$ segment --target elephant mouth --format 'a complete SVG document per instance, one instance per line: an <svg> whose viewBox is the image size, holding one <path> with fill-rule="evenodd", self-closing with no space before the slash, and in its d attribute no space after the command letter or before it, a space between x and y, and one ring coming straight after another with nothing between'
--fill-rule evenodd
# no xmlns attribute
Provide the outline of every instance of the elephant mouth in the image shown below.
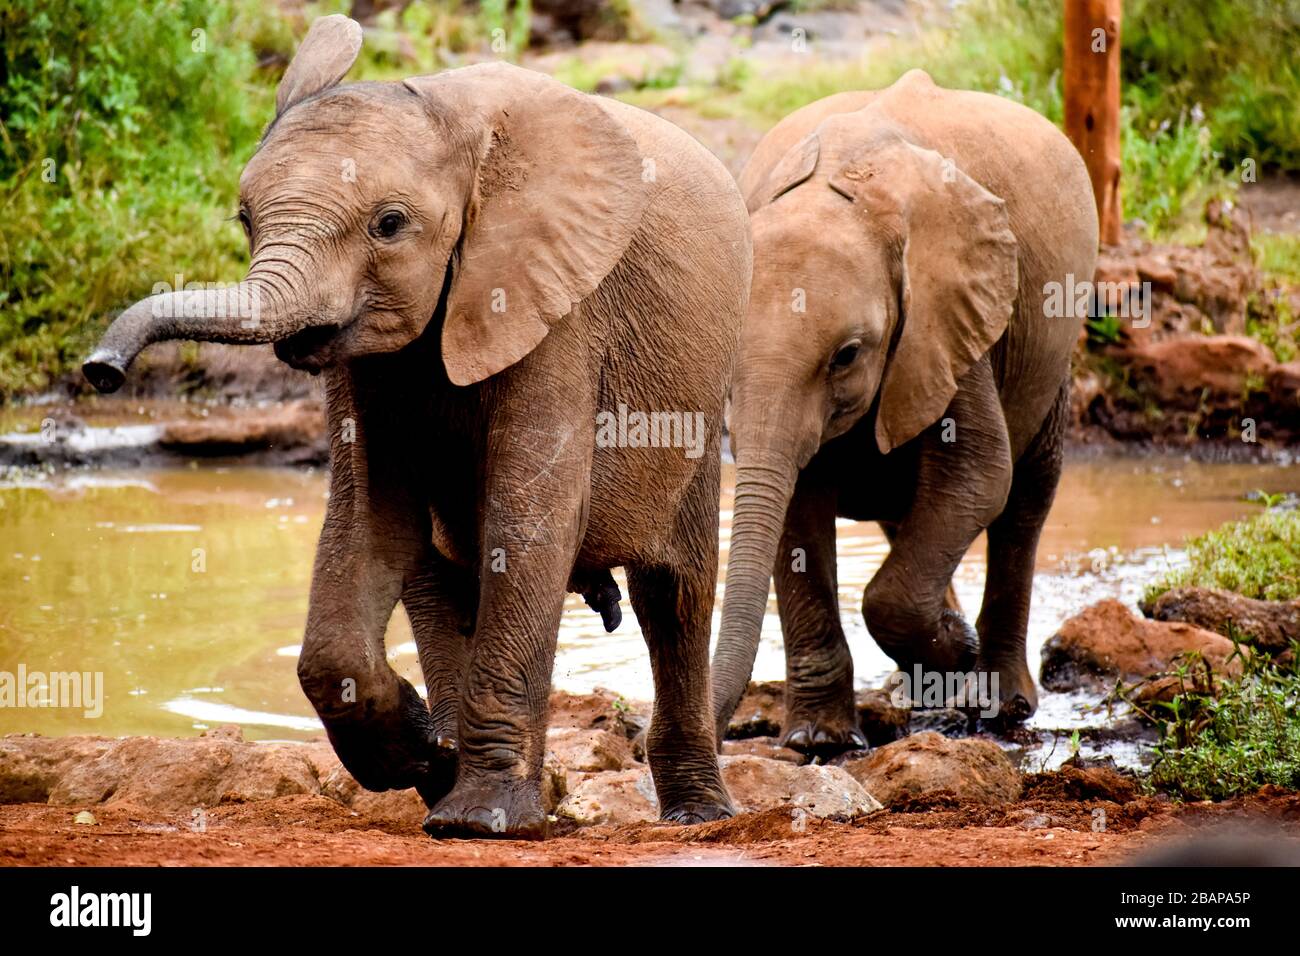
<svg viewBox="0 0 1300 956"><path fill-rule="evenodd" d="M327 324L304 329L275 342L274 349L277 358L294 368L315 374L321 371L331 360L333 347L342 328L336 324Z"/></svg>

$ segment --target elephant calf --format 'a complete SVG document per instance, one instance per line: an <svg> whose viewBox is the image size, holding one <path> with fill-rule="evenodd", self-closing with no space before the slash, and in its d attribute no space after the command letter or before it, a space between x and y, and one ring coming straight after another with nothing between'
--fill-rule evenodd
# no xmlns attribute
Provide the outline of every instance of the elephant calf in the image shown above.
<svg viewBox="0 0 1300 956"><path fill-rule="evenodd" d="M747 299L752 256L746 210L727 172L706 150L671 124L621 103L579 94L545 76L503 64L485 64L399 82L338 85L360 50L361 30L352 20L333 15L316 20L278 88L276 117L240 180L240 214L252 251L249 273L236 289L166 293L137 303L117 318L84 370L101 391L119 387L134 356L151 341L180 338L233 343L268 343L292 367L325 373L331 447L330 497L316 558L299 677L344 765L370 790L416 787L431 809L424 826L432 834L544 835L547 821L539 798L550 680L565 589L579 591L614 626L619 596L608 570L622 565L651 656L657 699L646 745L663 818L687 823L722 818L732 813L716 760L709 691L708 645L716 572L722 406ZM634 440L601 441L598 420L621 409L701 424L688 449ZM383 633L399 599L412 623L429 702L386 663Z"/></svg>
<svg viewBox="0 0 1300 956"><path fill-rule="evenodd" d="M1036 707L1035 688L1024 655L1035 547L1059 477L1071 351L1083 321L1077 302L1060 317L1047 302L1093 281L1098 228L1090 183L1080 156L1057 128L1031 110L997 96L941 89L915 70L884 91L835 94L791 114L761 141L740 179L755 233L753 288L733 386L731 438L738 465L733 530L713 688L719 736L738 702L752 669L773 570L786 651L786 745L822 755L865 745L855 719L852 660L841 628L837 596L835 519L876 520L890 539L891 553L866 589L862 610L871 635L907 675L938 672L947 687L974 668L997 697L980 705L1004 720L1024 720ZM969 546L984 529L988 534L987 583L975 635L949 599L951 577Z"/></svg>

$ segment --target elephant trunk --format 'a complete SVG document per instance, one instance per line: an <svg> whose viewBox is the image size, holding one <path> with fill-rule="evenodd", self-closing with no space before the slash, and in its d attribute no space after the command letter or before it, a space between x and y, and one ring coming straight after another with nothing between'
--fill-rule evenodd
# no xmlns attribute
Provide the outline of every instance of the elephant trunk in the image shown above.
<svg viewBox="0 0 1300 956"><path fill-rule="evenodd" d="M141 351L151 343L179 339L236 344L264 344L276 341L309 325L328 324L333 318L316 318L316 310L287 304L283 297L270 294L264 283L250 278L231 286L220 288L178 290L156 294L132 305L117 317L82 367L83 373L99 392L112 392L120 388L130 365Z"/></svg>
<svg viewBox="0 0 1300 956"><path fill-rule="evenodd" d="M749 682L758 649L780 537L798 471L793 458L772 449L769 443L761 442L754 446L744 444L737 457L737 477L720 633L713 661L713 707L719 748L731 718Z"/></svg>

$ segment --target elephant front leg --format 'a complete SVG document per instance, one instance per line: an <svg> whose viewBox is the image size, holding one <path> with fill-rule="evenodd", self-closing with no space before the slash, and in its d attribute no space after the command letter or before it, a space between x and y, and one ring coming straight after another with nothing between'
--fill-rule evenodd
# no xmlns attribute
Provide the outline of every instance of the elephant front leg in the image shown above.
<svg viewBox="0 0 1300 956"><path fill-rule="evenodd" d="M429 802L446 790L433 720L417 690L393 671L385 655L384 636L389 618L403 590L404 578L414 557L397 553L393 541L376 542L366 530L367 521L351 512L348 494L336 494L331 498L314 571L306 632L298 667L299 682L312 703L341 762L365 789L378 791L414 787Z"/></svg>
<svg viewBox="0 0 1300 956"><path fill-rule="evenodd" d="M491 503L483 528L479 606L460 704L460 754L455 786L428 814L423 827L432 836L485 836L543 838L548 824L541 800L541 771L545 751L547 710L560 616L567 583L584 530L593 429L576 427L550 439L544 458L531 456L525 443L499 448L486 482L485 500Z"/></svg>
<svg viewBox="0 0 1300 956"><path fill-rule="evenodd" d="M809 755L830 757L847 750L866 748L866 741L858 725L853 690L853 662L839 616L834 526L835 492L806 474L800 477L790 504L774 570L786 659L785 715L782 745Z"/></svg>
<svg viewBox="0 0 1300 956"><path fill-rule="evenodd" d="M913 499L906 516L891 535L891 552L866 589L862 609L871 636L910 679L918 666L926 675L937 675L946 689L974 669L979 648L978 635L961 614L949 605L948 591L955 569L975 539L1004 509L1011 480L1010 448L1004 419L987 358L968 370L942 420L916 439L921 445ZM914 700L920 691L913 687Z"/></svg>
<svg viewBox="0 0 1300 956"><path fill-rule="evenodd" d="M461 691L473 633L478 586L472 572L449 561L436 552L430 552L415 573L407 582L401 599L411 626L424 677L432 726L431 731L435 761L428 785L421 793L430 808L454 786L460 745L459 714Z"/></svg>

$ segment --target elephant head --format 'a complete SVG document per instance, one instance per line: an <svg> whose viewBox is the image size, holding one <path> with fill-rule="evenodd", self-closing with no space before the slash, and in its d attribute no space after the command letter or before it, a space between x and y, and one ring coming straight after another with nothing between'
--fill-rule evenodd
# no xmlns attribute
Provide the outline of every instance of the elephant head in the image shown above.
<svg viewBox="0 0 1300 956"><path fill-rule="evenodd" d="M754 243L753 286L732 388L730 431L738 472L720 637L714 661L714 705L720 741L752 671L785 515L798 475L824 444L861 424L883 455L905 443L939 420L957 390L957 381L1006 333L1017 291L1017 248L1004 203L936 152L912 141L899 126L870 107L829 117L763 173L748 171Z"/></svg>
<svg viewBox="0 0 1300 956"><path fill-rule="evenodd" d="M504 64L485 64L399 82L338 85L361 49L361 27L343 16L328 16L315 21L277 89L275 118L240 178L239 218L248 236L252 264L243 280L232 288L174 290L153 295L120 314L82 370L100 392L120 388L131 361L149 343L169 339L272 344L279 359L312 373L357 357L398 350L421 335L434 317L440 314L442 355L450 382L464 386L491 376L523 358L617 264L640 221L646 198L640 153L630 135L591 100L540 74Z"/></svg>

